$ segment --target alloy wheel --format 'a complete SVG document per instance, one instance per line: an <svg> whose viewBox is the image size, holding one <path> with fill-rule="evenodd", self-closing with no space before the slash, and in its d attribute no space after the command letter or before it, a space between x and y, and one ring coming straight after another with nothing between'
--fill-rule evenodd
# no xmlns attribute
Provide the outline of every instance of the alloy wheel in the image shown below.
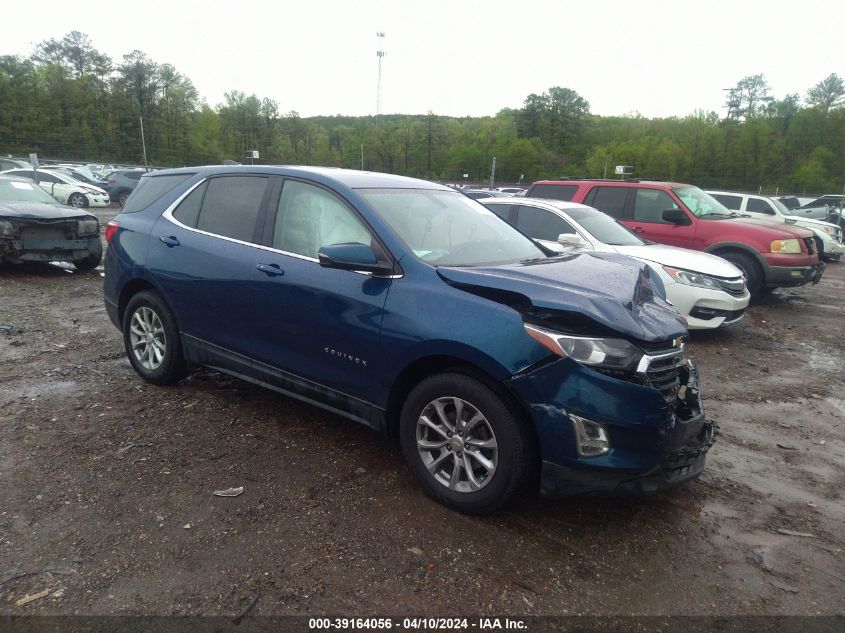
<svg viewBox="0 0 845 633"><path fill-rule="evenodd" d="M432 401L424 408L417 421L416 434L417 450L428 472L442 485L455 492L470 493L481 489L491 481L498 464L498 445L490 423L479 409L463 399L455 397L441 397Z"/></svg>
<svg viewBox="0 0 845 633"><path fill-rule="evenodd" d="M164 361L166 349L166 338L163 325L157 313L149 307L141 306L134 312L130 325L130 342L133 354L137 360L145 369L153 371L159 368Z"/></svg>

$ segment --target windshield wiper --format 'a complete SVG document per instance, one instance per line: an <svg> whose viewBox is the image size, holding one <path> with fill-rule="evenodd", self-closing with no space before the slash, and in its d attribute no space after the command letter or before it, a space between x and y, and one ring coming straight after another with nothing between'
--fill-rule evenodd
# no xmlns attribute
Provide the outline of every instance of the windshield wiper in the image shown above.
<svg viewBox="0 0 845 633"><path fill-rule="evenodd" d="M733 213L729 214L717 213L705 213L698 217L703 218L711 216L719 218L723 218L742 217L737 214Z"/></svg>

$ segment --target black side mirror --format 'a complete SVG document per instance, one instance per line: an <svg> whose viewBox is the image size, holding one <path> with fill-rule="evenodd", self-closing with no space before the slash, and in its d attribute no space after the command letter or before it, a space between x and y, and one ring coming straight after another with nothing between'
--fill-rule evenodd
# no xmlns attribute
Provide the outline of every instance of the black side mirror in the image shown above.
<svg viewBox="0 0 845 633"><path fill-rule="evenodd" d="M362 272L369 272L375 275L390 275L393 269L384 262L379 262L372 247L359 243L344 243L323 246L319 249L318 256L319 264L323 267Z"/></svg>
<svg viewBox="0 0 845 633"><path fill-rule="evenodd" d="M674 209L663 210L662 217L665 222L678 225L688 225L692 223L689 218L683 210L678 208L672 208Z"/></svg>

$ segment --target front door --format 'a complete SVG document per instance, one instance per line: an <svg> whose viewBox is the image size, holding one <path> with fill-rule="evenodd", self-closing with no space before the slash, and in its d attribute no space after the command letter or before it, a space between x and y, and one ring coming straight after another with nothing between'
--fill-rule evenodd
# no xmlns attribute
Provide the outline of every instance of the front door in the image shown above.
<svg viewBox="0 0 845 633"><path fill-rule="evenodd" d="M264 241L266 247L256 251L253 261L252 280L263 317L255 323L256 337L262 344L253 351L259 359L301 377L351 396L368 399L383 363L379 356L379 340L385 302L393 279L320 266L317 256L321 245L356 242L380 248L369 229L353 208L333 192L314 183L289 179L284 183L278 205L270 210Z"/></svg>
<svg viewBox="0 0 845 633"><path fill-rule="evenodd" d="M663 211L682 208L667 192L659 189L643 188L636 188L634 192L632 207L628 218L623 223L646 239L657 243L686 248L695 248L695 223L687 212L689 224L682 224L670 223L663 219Z"/></svg>

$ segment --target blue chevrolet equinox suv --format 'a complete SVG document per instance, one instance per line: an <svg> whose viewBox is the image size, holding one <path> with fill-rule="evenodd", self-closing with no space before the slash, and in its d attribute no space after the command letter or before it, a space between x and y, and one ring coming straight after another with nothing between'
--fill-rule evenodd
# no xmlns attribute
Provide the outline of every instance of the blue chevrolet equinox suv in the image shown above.
<svg viewBox="0 0 845 633"><path fill-rule="evenodd" d="M130 362L141 378L158 385L177 383L193 365L209 367L319 406L397 438L409 468L433 497L453 509L476 514L494 511L533 488L548 496L601 491L651 491L698 477L716 432L701 410L696 367L684 356L685 322L664 299L662 287L647 265L619 255L590 253L559 255L545 250L475 201L447 187L406 177L329 168L249 166L211 166L160 171L145 175L120 214L108 225L104 291L108 316L121 331Z"/></svg>

